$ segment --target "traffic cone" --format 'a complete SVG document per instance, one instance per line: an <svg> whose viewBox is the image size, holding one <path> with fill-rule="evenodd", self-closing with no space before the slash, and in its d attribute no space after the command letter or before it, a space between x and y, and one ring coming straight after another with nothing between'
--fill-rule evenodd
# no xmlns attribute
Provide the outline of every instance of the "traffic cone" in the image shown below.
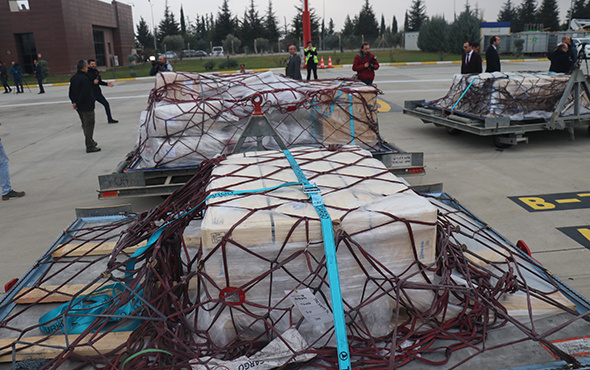
<svg viewBox="0 0 590 370"><path fill-rule="evenodd" d="M332 62L331 60L331 56L329 56L328 67L326 68L333 68Z"/></svg>
<svg viewBox="0 0 590 370"><path fill-rule="evenodd" d="M324 62L323 56L322 55L321 60L320 69L324 69L326 68Z"/></svg>

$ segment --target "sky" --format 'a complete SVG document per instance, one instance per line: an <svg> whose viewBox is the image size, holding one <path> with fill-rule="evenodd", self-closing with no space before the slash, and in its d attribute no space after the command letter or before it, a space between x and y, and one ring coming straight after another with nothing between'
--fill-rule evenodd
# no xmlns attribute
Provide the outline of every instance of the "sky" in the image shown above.
<svg viewBox="0 0 590 370"><path fill-rule="evenodd" d="M352 18L361 11L364 0L308 0L310 8L315 9L317 15L321 18L325 16L327 26L330 18L334 20L336 32L341 29L347 14ZM185 15L192 23L196 16L213 13L216 18L223 0L168 0L168 4L175 17L179 19L181 4ZM410 8L412 0L368 0L379 22L382 14L385 18L386 25L390 25L395 14L399 28L403 27L405 11ZM449 21L453 20L454 11L457 15L465 8L465 0L424 0L427 16L442 15ZM273 0L272 5L282 30L284 27L285 17L289 26L296 12L295 7L302 4L302 0ZM486 21L496 21L498 13L507 0L468 0L472 10L477 5ZM141 15L151 27L152 25L152 9L148 0L117 0L133 6L134 25L137 25ZM245 10L249 7L250 0L227 0L232 14L242 18ZM156 26L163 17L166 0L151 0L153 7L153 16ZM571 4L571 0L557 0L559 11L560 23L562 23ZM254 0L256 8L261 16L265 15L268 8L268 0ZM513 4L520 5L521 0L512 0ZM542 0L537 0L538 7Z"/></svg>

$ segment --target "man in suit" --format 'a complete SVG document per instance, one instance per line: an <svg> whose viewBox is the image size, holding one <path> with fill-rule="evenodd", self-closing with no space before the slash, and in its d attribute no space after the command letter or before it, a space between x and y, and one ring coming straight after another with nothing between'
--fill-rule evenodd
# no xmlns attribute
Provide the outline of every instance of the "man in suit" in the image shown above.
<svg viewBox="0 0 590 370"><path fill-rule="evenodd" d="M10 86L8 84L8 72L7 68L1 60L0 63L0 79L4 88L4 94L10 93L12 90Z"/></svg>
<svg viewBox="0 0 590 370"><path fill-rule="evenodd" d="M290 45L288 49L290 56L287 62L285 71L285 75L293 79L297 80L301 80L302 76L300 71L301 65L301 57L297 54L295 45Z"/></svg>
<svg viewBox="0 0 590 370"><path fill-rule="evenodd" d="M80 118L85 139L86 152L89 153L99 152L101 149L93 139L94 128L95 124L95 98L93 92L93 81L87 76L88 68L88 64L86 60L80 60L77 64L77 73L72 76L70 80L69 93L69 97L72 103L73 110L76 110Z"/></svg>
<svg viewBox="0 0 590 370"><path fill-rule="evenodd" d="M41 64L39 64L37 60L33 60L35 68L34 72L35 76L37 79L40 90L41 91L37 94L43 94L45 93L43 85L43 78L44 78Z"/></svg>
<svg viewBox="0 0 590 370"><path fill-rule="evenodd" d="M486 51L486 72L500 72L501 68L499 55L497 49L500 44L500 38L497 36L492 36L490 40L490 45Z"/></svg>
<svg viewBox="0 0 590 370"><path fill-rule="evenodd" d="M108 102L102 93L100 86L105 86L112 87L114 86L112 82L104 82L101 77L100 73L97 68L96 60L92 59L88 59L88 76L93 83L93 93L96 101L104 106L107 118L109 124L114 124L118 123L118 120L115 120L112 116L109 103Z"/></svg>
<svg viewBox="0 0 590 370"><path fill-rule="evenodd" d="M565 43L568 47L568 54L570 58L571 62L570 72L571 71L573 71L576 67L577 58L578 58L577 52L577 48L571 37L572 36L563 36L562 41L562 43Z"/></svg>
<svg viewBox="0 0 590 370"><path fill-rule="evenodd" d="M464 54L462 60L461 70L461 74L465 74L482 73L482 63L481 56L475 51L476 45L471 41L464 43L463 50L464 48Z"/></svg>

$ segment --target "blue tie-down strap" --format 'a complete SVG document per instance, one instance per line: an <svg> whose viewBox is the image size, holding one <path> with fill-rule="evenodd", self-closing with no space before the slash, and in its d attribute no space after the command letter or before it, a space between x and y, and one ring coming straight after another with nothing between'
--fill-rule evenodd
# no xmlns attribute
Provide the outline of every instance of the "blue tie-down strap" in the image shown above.
<svg viewBox="0 0 590 370"><path fill-rule="evenodd" d="M133 316L138 316L140 312L141 301L140 298L143 294L143 289L134 292L127 303L120 305L120 301L119 294L125 289L120 283L115 283L103 287L90 294L81 296L50 311L44 315L39 320L40 330L48 334L51 334L60 329L65 334L80 334L87 330L96 320L103 320L103 324L107 323L109 324L119 322L125 319L129 319L129 324L120 326L113 329L106 325L102 331L130 331L135 329L141 323L141 319L132 319ZM111 307L115 307L118 306L114 312L104 313Z"/></svg>
<svg viewBox="0 0 590 370"><path fill-rule="evenodd" d="M325 252L331 300L335 334L337 345L339 368L341 370L351 370L350 352L348 344L346 326L337 260L335 240L331 218L323 202L320 188L315 184L310 183L292 155L289 150L282 150L286 157L294 172L301 184L303 192L309 197L320 219Z"/></svg>

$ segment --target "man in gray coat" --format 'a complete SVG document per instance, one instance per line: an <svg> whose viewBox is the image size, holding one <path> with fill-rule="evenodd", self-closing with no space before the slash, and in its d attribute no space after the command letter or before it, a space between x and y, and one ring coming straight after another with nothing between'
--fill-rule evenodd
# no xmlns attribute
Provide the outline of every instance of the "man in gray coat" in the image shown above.
<svg viewBox="0 0 590 370"><path fill-rule="evenodd" d="M288 50L290 55L286 67L285 71L285 75L293 79L297 80L301 80L302 78L300 70L301 66L301 57L297 54L295 45L290 45Z"/></svg>

